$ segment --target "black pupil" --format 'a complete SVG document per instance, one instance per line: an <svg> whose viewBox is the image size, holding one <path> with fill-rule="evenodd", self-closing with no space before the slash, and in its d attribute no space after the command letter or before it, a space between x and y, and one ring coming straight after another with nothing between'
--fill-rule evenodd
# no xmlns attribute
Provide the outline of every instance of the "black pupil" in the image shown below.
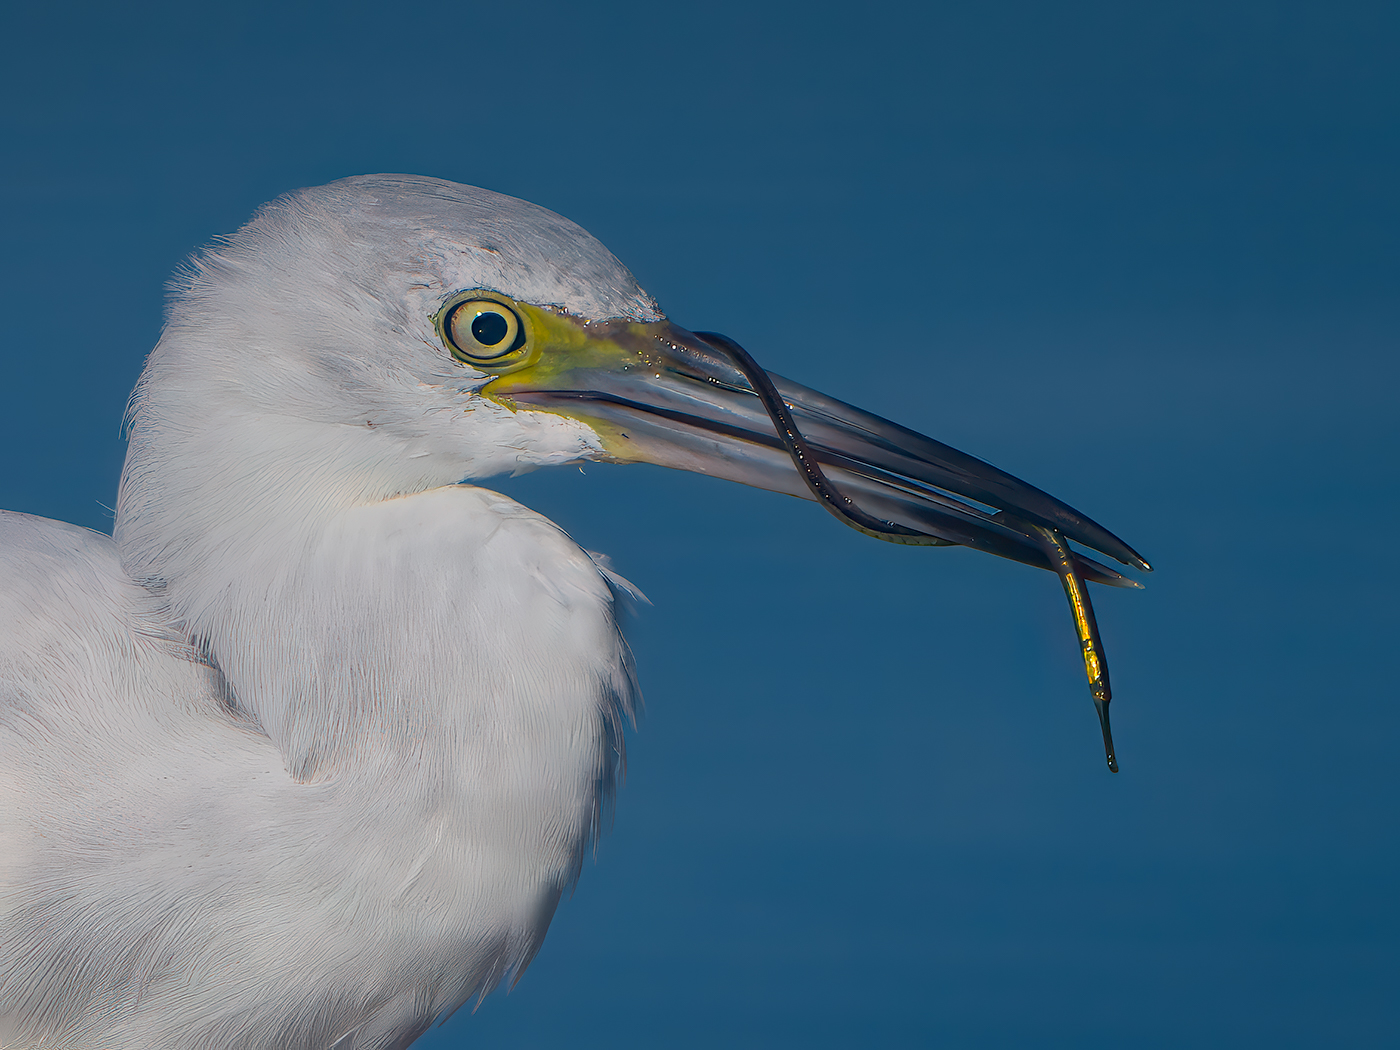
<svg viewBox="0 0 1400 1050"><path fill-rule="evenodd" d="M505 317L495 312L485 312L476 316L471 323L471 330L474 338L483 346L494 346L500 343L506 336L509 326Z"/></svg>

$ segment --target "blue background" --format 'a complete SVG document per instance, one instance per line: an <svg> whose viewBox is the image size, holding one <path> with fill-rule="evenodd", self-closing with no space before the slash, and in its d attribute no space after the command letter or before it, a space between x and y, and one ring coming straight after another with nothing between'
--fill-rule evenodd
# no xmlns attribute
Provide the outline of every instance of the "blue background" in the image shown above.
<svg viewBox="0 0 1400 1050"><path fill-rule="evenodd" d="M125 399L160 328L164 281L188 252L281 192L365 171L412 171L485 186L561 211L604 240L681 325L731 333L769 367L985 457L1100 519L1155 562L1146 592L1095 591L1113 673L1121 775L1107 774L1063 596L1053 576L963 550L910 550L867 541L801 501L644 466L532 475L503 486L615 561L654 600L630 629L648 702L611 832L521 984L424 1039L424 1047L1391 1046L1399 1044L1395 650L1400 200L1400 17L1394 4L1213 3L1160 5L478 4L8 5L1 30L0 505L110 529Z"/></svg>

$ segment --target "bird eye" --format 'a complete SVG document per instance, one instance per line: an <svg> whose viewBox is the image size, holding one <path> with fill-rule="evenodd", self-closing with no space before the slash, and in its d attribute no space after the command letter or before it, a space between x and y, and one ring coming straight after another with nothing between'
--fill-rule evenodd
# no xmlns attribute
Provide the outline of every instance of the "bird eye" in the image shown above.
<svg viewBox="0 0 1400 1050"><path fill-rule="evenodd" d="M525 342L525 331L517 314L505 304L490 299L472 298L449 306L443 319L442 332L455 357L475 365L496 362L522 347Z"/></svg>

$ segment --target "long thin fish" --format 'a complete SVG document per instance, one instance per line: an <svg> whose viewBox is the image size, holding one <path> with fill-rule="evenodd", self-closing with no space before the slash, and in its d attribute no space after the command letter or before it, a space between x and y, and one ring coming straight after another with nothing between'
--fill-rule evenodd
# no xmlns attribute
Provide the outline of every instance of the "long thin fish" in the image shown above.
<svg viewBox="0 0 1400 1050"><path fill-rule="evenodd" d="M706 342L727 354L745 377L768 412L778 434L805 483L821 505L847 525L873 538L906 545L945 545L949 542L869 514L832 484L797 427L789 409L767 373L738 342L716 332L696 332ZM1017 519L1039 541L1053 569L1058 573L1070 604L1092 695L1101 727L1108 767L1114 773L1119 772L1110 729L1108 708L1111 698L1107 662L1085 582L1076 568L1072 552L1060 531Z"/></svg>

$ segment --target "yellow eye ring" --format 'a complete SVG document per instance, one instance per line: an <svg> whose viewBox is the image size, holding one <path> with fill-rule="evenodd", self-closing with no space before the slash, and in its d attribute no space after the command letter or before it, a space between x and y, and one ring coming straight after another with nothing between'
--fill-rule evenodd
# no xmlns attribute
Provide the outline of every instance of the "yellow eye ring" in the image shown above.
<svg viewBox="0 0 1400 1050"><path fill-rule="evenodd" d="M480 291L461 293L447 302L435 319L439 334L454 357L479 369L492 372L507 370L519 365L529 356L529 331L520 314L509 304Z"/></svg>

